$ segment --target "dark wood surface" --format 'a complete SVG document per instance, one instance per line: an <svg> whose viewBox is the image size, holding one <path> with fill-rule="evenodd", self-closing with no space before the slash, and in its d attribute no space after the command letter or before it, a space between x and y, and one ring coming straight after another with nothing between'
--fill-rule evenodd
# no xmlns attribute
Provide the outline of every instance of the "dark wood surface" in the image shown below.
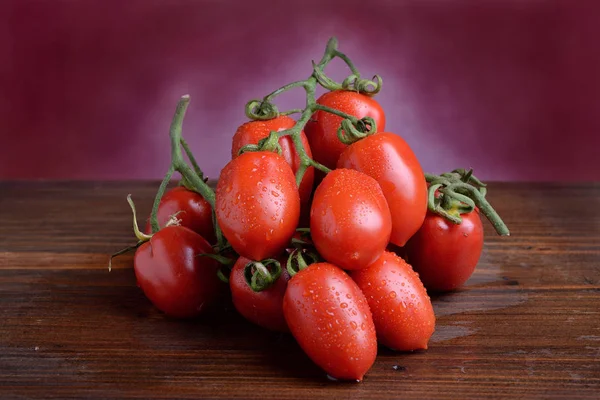
<svg viewBox="0 0 600 400"><path fill-rule="evenodd" d="M132 192L142 216L149 210L156 183L123 182L117 183L0 183L0 398L198 398L205 397L310 398L522 398L600 398L600 184L491 184L489 198L511 228L512 237L497 238L486 223L486 245L477 271L462 291L433 298L438 322L428 351L409 354L380 349L377 361L361 384L328 382L323 373L306 358L290 336L266 332L247 323L231 309L194 321L169 320L154 309L136 286L129 255L118 259L112 272L107 271L108 254L134 242L125 196Z"/></svg>

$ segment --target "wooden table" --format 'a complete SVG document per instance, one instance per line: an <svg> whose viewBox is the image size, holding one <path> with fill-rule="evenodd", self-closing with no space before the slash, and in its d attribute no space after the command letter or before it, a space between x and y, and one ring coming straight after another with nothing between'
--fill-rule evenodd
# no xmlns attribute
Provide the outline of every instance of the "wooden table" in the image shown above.
<svg viewBox="0 0 600 400"><path fill-rule="evenodd" d="M142 216L148 212L156 183L123 182L119 183L1 183L0 191L0 398L109 398L120 397L153 398L247 397L268 398L461 398L600 398L600 184L491 184L489 198L512 230L511 238L496 237L486 223L486 246L477 271L463 290L434 298L437 326L428 351L409 354L380 349L376 363L361 384L330 382L305 356L290 336L267 332L247 323L229 307L220 314L195 321L169 320L155 310L136 286L129 255L119 259L111 273L107 271L108 254L134 242L126 194L132 192Z"/></svg>

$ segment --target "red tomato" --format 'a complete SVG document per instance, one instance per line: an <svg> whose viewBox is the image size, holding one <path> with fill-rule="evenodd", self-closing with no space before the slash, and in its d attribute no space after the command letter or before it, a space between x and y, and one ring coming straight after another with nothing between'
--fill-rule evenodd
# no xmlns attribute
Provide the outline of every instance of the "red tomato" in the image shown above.
<svg viewBox="0 0 600 400"><path fill-rule="evenodd" d="M343 118L324 111L316 111L305 127L305 131L313 153L314 159L329 168L334 169L340 155L347 146L338 140L337 131L341 124ZM358 118L363 118L367 116L371 117L376 121L378 131L383 131L385 128L385 115L382 108L374 98L354 91L345 91L341 90L324 93L317 101L317 103L343 112Z"/></svg>
<svg viewBox="0 0 600 400"><path fill-rule="evenodd" d="M237 130L233 138L232 149L232 159L238 156L239 150L244 146L250 144L256 144L262 139L268 137L271 131L277 132L291 128L295 125L296 121L288 116L280 116L274 119L263 121L250 121L240 126ZM295 149L293 142L290 136L284 136L279 139L279 144L282 150L282 155L291 167L295 175L300 166L301 160ZM309 208L309 202L313 186L314 176L314 167L309 167L305 173L299 189L300 196L303 207ZM307 138L302 130L301 137L307 155L312 158L312 153Z"/></svg>
<svg viewBox="0 0 600 400"><path fill-rule="evenodd" d="M238 312L248 320L260 326L270 330L285 332L289 331L283 313L283 298L287 287L287 283L290 277L285 268L285 263L282 264L283 269L279 278L271 287L259 292L254 292L248 284L244 275L244 270L246 266L251 260L243 257L239 257L233 268L229 279L233 303Z"/></svg>
<svg viewBox="0 0 600 400"><path fill-rule="evenodd" d="M215 243L216 240L212 218L212 210L210 205L201 195L182 186L178 186L165 192L159 205L157 216L160 227L164 227L171 217L176 214L176 218L180 220L179 225L186 227L196 232L206 239L210 243ZM145 230L147 234L151 233L151 228L150 221L148 219Z"/></svg>
<svg viewBox="0 0 600 400"><path fill-rule="evenodd" d="M442 217L432 213L428 213L422 226L405 247L407 260L419 274L424 285L431 292L441 292L453 290L463 285L473 273L481 254L483 247L483 228L478 209L469 213L461 215L462 223L458 225L451 222Z"/></svg>
<svg viewBox="0 0 600 400"><path fill-rule="evenodd" d="M218 299L224 286L217 276L218 267L217 262L207 257L198 257L197 254L213 252L211 245L202 237L188 228L177 226L168 226L153 235L151 239L140 246L137 250L134 257L134 269L139 286L154 305L167 315L180 318L192 317L200 314Z"/></svg>
<svg viewBox="0 0 600 400"><path fill-rule="evenodd" d="M367 268L356 271L352 271L351 276L365 295L371 309L379 343L395 350L408 351L423 349L427 349L428 342L435 329L435 316L430 299L417 273L402 259L393 253L385 252L378 260Z"/></svg>
<svg viewBox="0 0 600 400"><path fill-rule="evenodd" d="M251 152L243 154L229 162L222 171L216 189L216 217L223 234L238 254L252 260L259 260L276 257L285 249L294 234L299 220L300 208L300 201L294 174L284 158L272 152Z"/></svg>
<svg viewBox="0 0 600 400"><path fill-rule="evenodd" d="M348 270L364 268L379 258L388 244L392 227L389 207L378 183L372 178L358 171L347 169L338 169L329 173L317 188L315 192L311 210L310 230L313 242L319 253L328 261Z"/></svg>
<svg viewBox="0 0 600 400"><path fill-rule="evenodd" d="M306 354L333 378L349 380L360 380L373 364L376 357L377 349L376 333L371 314L366 299L358 287L344 271L329 263L315 263L297 273L288 283L288 287L284 297L283 305L284 315L290 330Z"/></svg>
<svg viewBox="0 0 600 400"><path fill-rule="evenodd" d="M337 164L337 168L349 168L357 170L370 176L378 182L388 203L392 217L392 233L389 241L399 246L404 246L409 239L416 233L424 221L427 209L427 185L422 168L414 153L408 145L400 136L390 133L378 133L358 141L349 146L341 155Z"/></svg>

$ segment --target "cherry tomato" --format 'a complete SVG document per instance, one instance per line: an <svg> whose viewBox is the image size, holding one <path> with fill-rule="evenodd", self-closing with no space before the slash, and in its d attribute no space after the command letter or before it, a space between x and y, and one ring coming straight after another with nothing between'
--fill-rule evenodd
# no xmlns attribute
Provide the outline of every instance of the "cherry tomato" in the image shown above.
<svg viewBox="0 0 600 400"><path fill-rule="evenodd" d="M276 257L284 250L294 234L299 220L300 208L300 200L294 174L284 158L272 152L247 152L229 162L222 171L216 189L216 217L223 234L238 254L252 260L259 260Z"/></svg>
<svg viewBox="0 0 600 400"><path fill-rule="evenodd" d="M176 214L176 218L180 220L178 225L186 227L196 232L206 239L210 243L215 243L216 240L212 218L212 210L210 205L201 195L182 186L178 186L165 192L159 205L157 216L158 222L160 227L164 227L172 216ZM151 233L151 228L150 221L148 219L145 230L147 234Z"/></svg>
<svg viewBox="0 0 600 400"><path fill-rule="evenodd" d="M290 277L285 268L285 263L282 264L283 268L280 277L271 287L259 292L255 292L248 284L244 275L245 266L252 261L243 257L239 257L233 268L229 279L233 303L238 312L248 320L260 326L270 330L285 332L289 331L283 313L283 298L287 287L287 283Z"/></svg>
<svg viewBox="0 0 600 400"><path fill-rule="evenodd" d="M360 380L373 364L377 354L377 344L374 323L366 299L358 287L344 271L329 263L315 263L300 271L290 280L284 297L283 306L284 315L290 330L306 354L333 378L349 380Z"/></svg>
<svg viewBox="0 0 600 400"><path fill-rule="evenodd" d="M217 262L207 257L197 257L198 254L213 252L211 245L200 235L185 227L179 226L169 226L162 229L153 235L149 241L141 245L137 250L134 257L134 269L138 283L143 292L155 306L169 316L181 318L193 317L202 313L218 299L224 287L223 283L218 280L217 273L218 267Z"/></svg>
<svg viewBox="0 0 600 400"><path fill-rule="evenodd" d="M329 168L334 169L340 155L347 146L338 140L337 131L341 124L342 118L327 112L318 110L313 115L305 127L305 131L313 153L314 159ZM386 121L384 111L377 101L372 97L353 91L345 91L341 90L324 93L317 101L317 103L343 112L358 118L363 118L367 116L371 117L376 121L378 131L384 131Z"/></svg>
<svg viewBox="0 0 600 400"><path fill-rule="evenodd" d="M405 247L407 260L419 274L424 285L431 292L443 292L453 290L463 285L472 274L479 260L483 247L483 228L478 209L461 215L462 223L457 225L438 215L428 212L422 227L409 241Z"/></svg>
<svg viewBox="0 0 600 400"><path fill-rule="evenodd" d="M288 116L280 116L273 119L264 121L250 121L240 126L237 130L233 138L232 149L232 159L238 156L239 150L244 146L250 144L256 144L262 139L268 137L271 131L277 132L291 128L295 125L296 121ZM295 175L300 166L301 160L295 149L293 142L290 136L284 136L279 139L279 144L282 150L282 155L291 167ZM309 167L305 173L299 189L302 206L309 209L309 202L313 186L314 176L314 167ZM301 133L301 139L308 156L312 158L312 153L307 139L303 131Z"/></svg>
<svg viewBox="0 0 600 400"><path fill-rule="evenodd" d="M422 168L414 153L408 145L400 136L390 133L378 133L358 141L349 146L341 155L337 164L338 168L350 168L363 172L376 180L381 187L389 206L392 217L392 233L389 241L399 246L404 246L409 239L416 233L424 221L427 209L427 185Z"/></svg>
<svg viewBox="0 0 600 400"><path fill-rule="evenodd" d="M401 258L391 252L385 252L381 257L367 268L351 272L351 276L365 295L371 309L379 343L396 350L407 351L422 349L427 349L428 342L435 329L435 316L430 299L417 273Z"/></svg>
<svg viewBox="0 0 600 400"><path fill-rule="evenodd" d="M367 266L379 258L388 244L392 227L390 211L379 184L372 178L358 171L347 169L338 169L329 173L317 188L315 192L311 210L310 228L312 239L317 250L326 260L344 269L359 269Z"/></svg>

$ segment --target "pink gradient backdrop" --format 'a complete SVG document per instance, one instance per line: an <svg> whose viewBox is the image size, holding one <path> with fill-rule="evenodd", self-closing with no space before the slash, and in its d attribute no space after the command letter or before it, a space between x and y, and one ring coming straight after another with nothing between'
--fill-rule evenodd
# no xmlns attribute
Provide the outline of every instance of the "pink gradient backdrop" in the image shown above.
<svg viewBox="0 0 600 400"><path fill-rule="evenodd" d="M0 179L120 179L161 177L168 164L168 127L178 96L188 93L193 97L183 131L208 175L215 178L228 159L232 132L244 121L243 106L247 100L261 96L284 83L308 76L311 59L319 60L328 36L338 36L342 50L352 57L365 76L380 73L385 85L378 99L388 114L388 130L400 134L412 145L427 171L438 172L456 167L473 167L481 178L497 180L600 180L600 1L485 0L421 1L373 0L369 2L348 0L330 1L155 1L145 0L109 1L54 1L6 0L0 6ZM282 110L303 104L299 93L284 96L279 103ZM338 79L346 74L343 64L335 63L329 71Z"/></svg>

